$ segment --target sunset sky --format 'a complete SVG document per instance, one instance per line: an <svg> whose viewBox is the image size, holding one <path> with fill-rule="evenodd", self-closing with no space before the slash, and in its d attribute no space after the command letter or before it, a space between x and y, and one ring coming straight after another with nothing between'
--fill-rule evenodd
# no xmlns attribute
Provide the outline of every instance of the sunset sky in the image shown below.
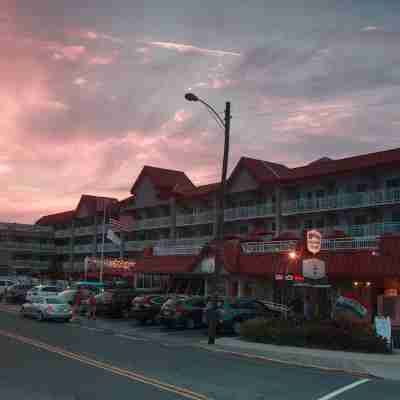
<svg viewBox="0 0 400 400"><path fill-rule="evenodd" d="M232 102L231 169L242 155L297 166L323 156L340 157L400 146L400 0L356 0L350 1L302 0L217 0L187 1L179 0L0 0L0 181L2 192L0 203L0 221L32 223L42 215L74 208L82 192L124 198L144 164L182 170L197 184L215 182L219 177L223 138L222 132L201 104L185 102L184 93L190 90L211 103L222 113L226 99Z"/></svg>

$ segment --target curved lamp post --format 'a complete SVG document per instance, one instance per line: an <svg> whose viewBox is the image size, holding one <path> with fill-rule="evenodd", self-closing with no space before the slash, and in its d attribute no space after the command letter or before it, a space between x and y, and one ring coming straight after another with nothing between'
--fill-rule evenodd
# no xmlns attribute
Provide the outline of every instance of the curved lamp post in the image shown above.
<svg viewBox="0 0 400 400"><path fill-rule="evenodd" d="M185 93L185 99L189 101L200 102L210 111L224 130L224 148L221 181L218 193L217 207L216 211L217 215L217 220L215 236L216 244L215 264L213 278L213 291L212 295L213 301L213 309L209 315L208 342L210 344L214 344L216 335L217 317L216 312L217 308L218 290L218 286L219 280L223 266L223 253L222 249L223 241L224 217L225 195L229 148L230 124L231 117L230 106L230 102L226 102L224 119L223 120L213 107L193 93Z"/></svg>

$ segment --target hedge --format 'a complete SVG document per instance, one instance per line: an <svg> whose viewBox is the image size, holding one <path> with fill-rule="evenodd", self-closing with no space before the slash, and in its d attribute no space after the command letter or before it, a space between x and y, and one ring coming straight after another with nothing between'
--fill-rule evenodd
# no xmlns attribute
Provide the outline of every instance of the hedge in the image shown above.
<svg viewBox="0 0 400 400"><path fill-rule="evenodd" d="M281 345L319 348L335 350L356 351L362 352L381 353L387 352L387 348L386 341L382 338L375 335L370 324L364 323L356 323L343 320L336 321L332 320L324 321L314 321L306 322L301 325L295 325L291 320L279 320L253 319L243 323L241 327L241 335L244 339L257 342Z"/></svg>

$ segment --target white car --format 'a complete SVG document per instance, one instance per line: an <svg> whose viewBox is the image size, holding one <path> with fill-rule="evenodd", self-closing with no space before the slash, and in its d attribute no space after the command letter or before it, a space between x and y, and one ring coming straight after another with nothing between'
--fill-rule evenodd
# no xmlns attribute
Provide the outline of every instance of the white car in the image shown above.
<svg viewBox="0 0 400 400"><path fill-rule="evenodd" d="M39 285L32 288L32 289L27 292L26 299L27 302L31 302L33 297L38 296L55 296L61 291L59 287L51 285Z"/></svg>
<svg viewBox="0 0 400 400"><path fill-rule="evenodd" d="M57 296L50 297L34 296L31 302L24 303L21 307L20 313L23 317L28 316L34 317L40 321L47 320L57 320L70 321L72 314L71 307L66 303L62 301L62 299Z"/></svg>

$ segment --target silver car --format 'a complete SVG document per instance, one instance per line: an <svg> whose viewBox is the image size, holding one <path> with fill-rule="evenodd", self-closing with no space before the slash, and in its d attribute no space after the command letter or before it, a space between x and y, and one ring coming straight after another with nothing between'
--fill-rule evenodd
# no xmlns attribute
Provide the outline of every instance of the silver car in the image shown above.
<svg viewBox="0 0 400 400"><path fill-rule="evenodd" d="M23 317L28 316L36 318L40 321L47 320L61 320L68 321L71 319L72 313L70 305L65 302L60 298L55 296L51 297L33 296L31 302L24 303L21 307L21 314Z"/></svg>

